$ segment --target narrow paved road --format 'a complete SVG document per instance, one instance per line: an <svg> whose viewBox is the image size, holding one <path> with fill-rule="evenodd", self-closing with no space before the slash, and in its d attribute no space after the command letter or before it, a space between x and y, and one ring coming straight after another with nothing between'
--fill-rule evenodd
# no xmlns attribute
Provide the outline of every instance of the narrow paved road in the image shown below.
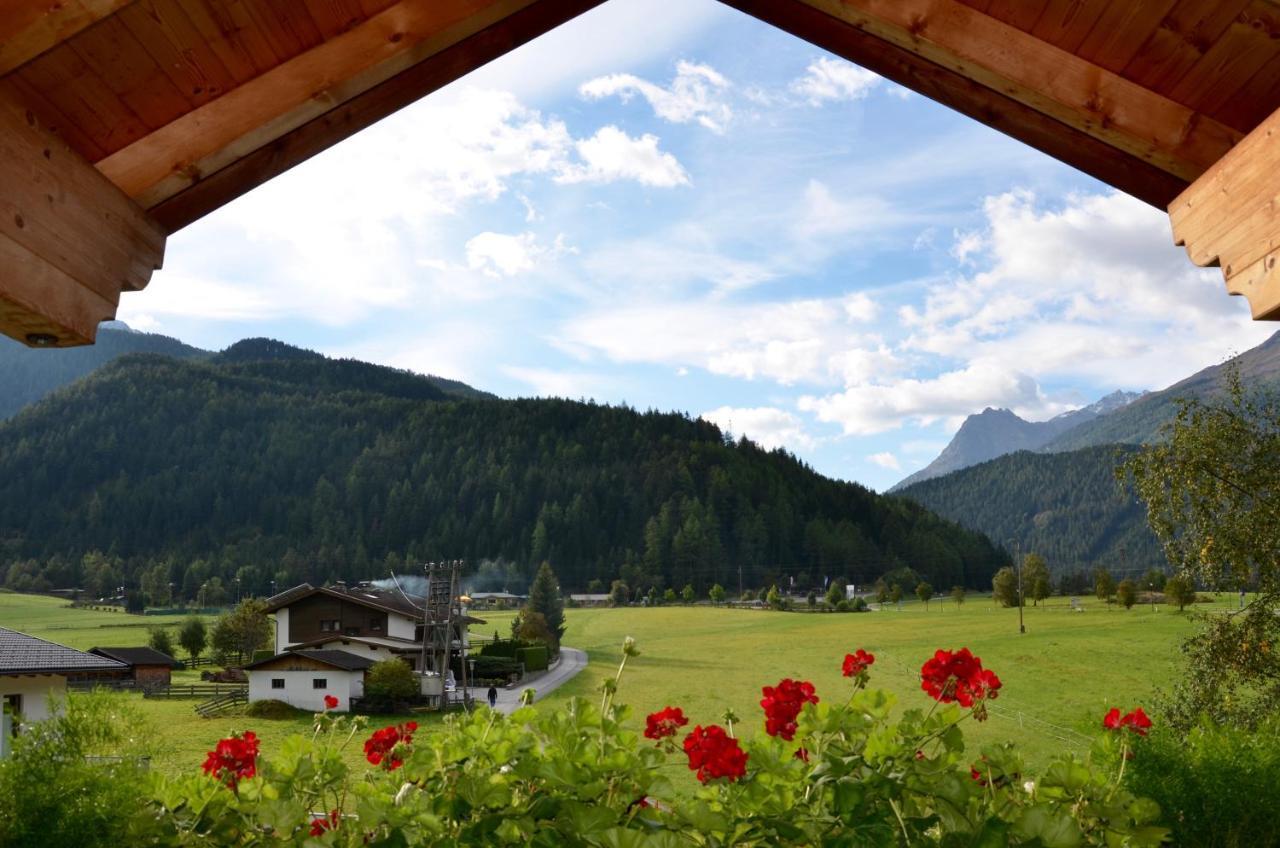
<svg viewBox="0 0 1280 848"><path fill-rule="evenodd" d="M499 687L496 710L505 714L509 714L519 707L521 694L527 688L533 688L535 692L535 702L541 700L548 694L578 674L587 664L587 654L581 650L562 646L558 663L545 674L526 684L521 684L513 688ZM476 703L487 703L487 688L472 688L471 693Z"/></svg>

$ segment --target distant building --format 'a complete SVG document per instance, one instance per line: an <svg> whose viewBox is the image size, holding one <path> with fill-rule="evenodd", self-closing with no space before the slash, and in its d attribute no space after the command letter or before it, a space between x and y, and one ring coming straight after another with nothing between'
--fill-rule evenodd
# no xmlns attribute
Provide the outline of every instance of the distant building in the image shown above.
<svg viewBox="0 0 1280 848"><path fill-rule="evenodd" d="M506 592L471 592L464 600L470 600L474 606L485 608L496 606L518 606L523 604L528 600L528 596Z"/></svg>
<svg viewBox="0 0 1280 848"><path fill-rule="evenodd" d="M172 657L155 649L146 646L117 648L107 647L94 647L89 653L118 661L127 667L127 673L121 677L133 680L137 686L142 687L168 685L171 681L171 670L182 667L180 663Z"/></svg>
<svg viewBox="0 0 1280 848"><path fill-rule="evenodd" d="M327 694L338 699L337 711L348 711L352 699L364 696L364 676L376 659L342 650L314 650L290 650L276 656L247 665L245 670L249 678L249 701L279 700L301 709L319 712L325 709L324 699Z"/></svg>
<svg viewBox="0 0 1280 848"><path fill-rule="evenodd" d="M0 696L11 732L16 732L19 723L44 720L50 716L49 698L65 696L67 678L112 677L128 671L127 667L116 660L71 648L0 626Z"/></svg>
<svg viewBox="0 0 1280 848"><path fill-rule="evenodd" d="M267 699L281 700L301 709L321 709L325 693L340 699L339 710L346 710L352 698L363 697L364 671L380 660L399 658L422 676L424 695L443 696L449 669L435 669L430 650L424 652L425 625L422 598L412 598L399 591L363 584L350 587L343 585L320 587L303 584L268 598L266 611L275 615L275 656L246 666L250 702ZM465 614L452 620L452 652L456 661L469 644L468 626L486 622Z"/></svg>
<svg viewBox="0 0 1280 848"><path fill-rule="evenodd" d="M569 594L569 600L574 604L580 606L601 606L610 604L610 594L586 593L580 593L578 594Z"/></svg>

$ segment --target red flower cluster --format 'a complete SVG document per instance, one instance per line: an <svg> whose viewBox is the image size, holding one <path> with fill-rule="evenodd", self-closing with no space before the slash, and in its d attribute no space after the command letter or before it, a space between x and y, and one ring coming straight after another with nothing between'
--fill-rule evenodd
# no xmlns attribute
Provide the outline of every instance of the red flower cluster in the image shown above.
<svg viewBox="0 0 1280 848"><path fill-rule="evenodd" d="M676 735L678 728L688 725L688 721L681 708L668 706L662 710L648 715L646 721L645 737L654 740L659 740Z"/></svg>
<svg viewBox="0 0 1280 848"><path fill-rule="evenodd" d="M853 654L847 654L844 659L842 669L844 677L856 677L864 673L875 661L874 655L860 648Z"/></svg>
<svg viewBox="0 0 1280 848"><path fill-rule="evenodd" d="M808 749L801 747L794 752L794 758L802 761L805 763L810 763L810 755Z"/></svg>
<svg viewBox="0 0 1280 848"><path fill-rule="evenodd" d="M323 699L326 711L327 710L335 709L339 704L339 699L333 695L326 694Z"/></svg>
<svg viewBox="0 0 1280 848"><path fill-rule="evenodd" d="M417 729L416 722L412 721L398 725L389 726L375 732L364 744L366 759L375 766L382 765L388 770L394 770L403 765L403 757L405 750L412 742L412 735Z"/></svg>
<svg viewBox="0 0 1280 848"><path fill-rule="evenodd" d="M778 736L788 741L793 739L797 729L796 719L806 703L819 703L812 683L805 681L796 681L788 678L780 681L776 687L763 687L762 692L764 696L760 703L766 714L766 731L769 735Z"/></svg>
<svg viewBox="0 0 1280 848"><path fill-rule="evenodd" d="M1103 725L1106 730L1121 730L1128 729L1142 736L1146 736L1148 731L1152 726L1152 722L1141 707L1136 708L1122 717L1118 708L1112 708L1104 718Z"/></svg>
<svg viewBox="0 0 1280 848"><path fill-rule="evenodd" d="M323 836L325 832L337 829L340 823L341 815L339 809L333 809L325 816L313 819L310 829L310 836L315 837Z"/></svg>
<svg viewBox="0 0 1280 848"><path fill-rule="evenodd" d="M748 756L740 747L737 740L727 735L723 728L713 725L704 728L699 724L684 740L683 747L689 761L689 769L697 771L697 779L702 783L719 778L727 778L732 781L745 776Z"/></svg>
<svg viewBox="0 0 1280 848"><path fill-rule="evenodd" d="M922 689L936 700L944 703L957 702L967 709L987 699L994 699L1001 686L1000 680L993 672L983 669L981 661L966 648L953 652L939 649L934 656L923 665L921 671Z"/></svg>
<svg viewBox="0 0 1280 848"><path fill-rule="evenodd" d="M202 768L205 774L214 777L233 790L237 788L238 780L252 778L256 773L256 760L259 750L259 740L253 732L248 731L241 734L235 734L218 742L214 750L209 752Z"/></svg>

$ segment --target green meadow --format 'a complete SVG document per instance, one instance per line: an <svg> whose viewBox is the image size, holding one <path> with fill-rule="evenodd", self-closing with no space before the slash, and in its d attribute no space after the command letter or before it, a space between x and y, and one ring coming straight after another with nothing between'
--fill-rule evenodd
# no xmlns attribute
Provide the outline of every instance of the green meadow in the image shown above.
<svg viewBox="0 0 1280 848"><path fill-rule="evenodd" d="M539 703L542 709L558 709L574 696L597 698L601 680L616 673L623 638L633 636L642 654L627 664L617 700L633 707L633 721L666 705L680 705L695 723L718 723L727 708L737 713L747 734L760 728L760 688L787 676L812 680L821 698L841 700L851 691L839 672L843 655L860 647L876 654L871 685L895 693L900 709L930 704L919 688L918 667L937 648L969 647L1004 683L988 722L966 728L973 745L1013 739L1034 765L1065 749L1084 750L1107 708L1150 705L1154 690L1175 678L1179 643L1197 627L1193 618L1167 607L1138 606L1128 611L1083 598L1083 612L1072 611L1066 598L1024 609L1027 634L1019 634L1017 610L997 608L989 598L972 597L960 608L948 600L860 614L833 614L716 608L706 606L568 610L565 644L586 650L591 660L586 671ZM156 768L169 772L195 769L213 744L232 730L254 729L268 754L290 734L310 732L309 718L268 719L233 716L205 720L193 714L193 700L147 700L132 694ZM57 599L0 593L0 625L79 648L145 644L148 624L180 621L70 608ZM511 613L480 613L489 622L474 629L481 635L508 631ZM1224 609L1233 599L1197 606L1202 613ZM362 760L357 739L347 754L353 765ZM199 679L193 671L177 673L175 682ZM417 717L426 732L435 717ZM372 718L375 726L404 718Z"/></svg>

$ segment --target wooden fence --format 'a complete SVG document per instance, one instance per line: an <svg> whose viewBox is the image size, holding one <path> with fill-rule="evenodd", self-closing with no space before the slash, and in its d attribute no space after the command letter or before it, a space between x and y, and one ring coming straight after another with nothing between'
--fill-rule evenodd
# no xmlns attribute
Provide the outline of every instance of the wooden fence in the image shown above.
<svg viewBox="0 0 1280 848"><path fill-rule="evenodd" d="M247 694L248 689L247 684L227 683L202 683L198 684L180 684L154 687L144 690L144 697L149 698L171 699L178 698L208 698L237 693Z"/></svg>

